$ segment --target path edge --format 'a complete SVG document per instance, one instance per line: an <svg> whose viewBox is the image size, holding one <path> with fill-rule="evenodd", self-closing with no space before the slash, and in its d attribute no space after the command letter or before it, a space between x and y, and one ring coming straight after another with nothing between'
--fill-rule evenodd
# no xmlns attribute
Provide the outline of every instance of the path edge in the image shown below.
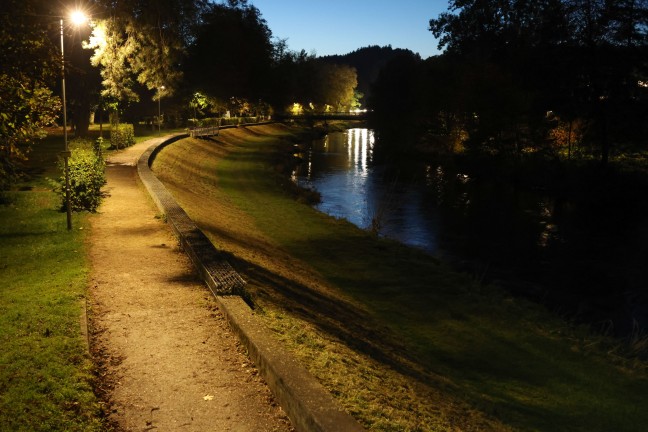
<svg viewBox="0 0 648 432"><path fill-rule="evenodd" d="M171 226L174 233L203 280L210 290L234 331L291 421L295 429L300 432L361 432L365 430L354 418L343 409L326 389L289 353L281 345L255 315L243 298L245 282L183 210L150 168L156 155L166 146L189 136L186 132L166 136L152 144L137 160L138 175L156 205Z"/></svg>

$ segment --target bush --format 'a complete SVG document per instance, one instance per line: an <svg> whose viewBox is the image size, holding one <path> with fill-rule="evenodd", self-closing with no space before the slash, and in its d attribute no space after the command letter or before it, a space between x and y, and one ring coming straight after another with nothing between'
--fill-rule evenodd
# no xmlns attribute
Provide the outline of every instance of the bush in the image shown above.
<svg viewBox="0 0 648 432"><path fill-rule="evenodd" d="M223 118L222 121L221 125L224 126L234 125L238 125L242 122L241 121L239 117L232 117L228 118Z"/></svg>
<svg viewBox="0 0 648 432"><path fill-rule="evenodd" d="M261 122L263 118L260 116L249 116L247 117L214 117L199 119L189 119L189 127L199 127L222 126L229 126L234 125L236 126L246 124L253 124Z"/></svg>
<svg viewBox="0 0 648 432"><path fill-rule="evenodd" d="M93 150L98 158L101 158L103 161L103 151L104 141L103 137L99 137L93 142L92 147Z"/></svg>
<svg viewBox="0 0 648 432"><path fill-rule="evenodd" d="M71 156L68 160L70 188L70 203L72 211L96 211L100 204L102 196L101 189L106 182L105 171L105 163L101 151L101 142L93 143L86 140L79 140L71 144ZM64 160L59 160L59 167L63 173L55 185L55 192L59 194L61 201L61 210L66 211Z"/></svg>
<svg viewBox="0 0 648 432"><path fill-rule="evenodd" d="M116 149L125 148L130 146L134 144L135 142L134 126L131 124L126 124L120 123L118 124L113 124L111 128L110 138L111 148Z"/></svg>

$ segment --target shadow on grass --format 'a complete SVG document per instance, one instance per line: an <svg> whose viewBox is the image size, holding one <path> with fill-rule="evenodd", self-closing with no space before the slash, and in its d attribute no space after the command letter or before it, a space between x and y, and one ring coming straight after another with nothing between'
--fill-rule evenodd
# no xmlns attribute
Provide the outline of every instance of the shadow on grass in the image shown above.
<svg viewBox="0 0 648 432"><path fill-rule="evenodd" d="M463 276L446 274L434 259L416 251L391 244L381 250L380 239L311 239L290 246L291 251L302 251L301 258L310 263L318 262L308 253L316 253L331 260L324 266L334 266L335 270L320 268L333 283L365 307L366 311L308 286L303 285L248 262L229 257L264 299L310 323L321 331L341 340L352 348L420 382L445 389L485 413L499 418L512 426L524 429L531 427L541 430L566 430L580 423L588 430L613 430L626 421L625 430L634 430L648 419L643 415L629 415L639 411L647 394L634 377L621 373L599 353L587 350L563 337L550 336L537 320L552 319L538 308L517 303L496 290L480 286ZM361 270L368 263L372 268L372 273ZM351 255L362 256L364 263L353 259ZM561 328L556 320L549 328Z"/></svg>
<svg viewBox="0 0 648 432"><path fill-rule="evenodd" d="M403 340L385 325L380 323L380 316L351 302L326 292L313 286L309 286L279 274L261 265L244 259L231 253L220 251L221 256L230 263L248 283L246 287L250 294L264 303L273 305L277 310L283 310L309 323L335 340L340 340L354 350L365 354L377 361L403 374L428 385L440 385L440 378L426 365L420 363L420 359L415 352L407 348ZM229 244L236 244L245 249L253 249L263 254L273 254L271 248L266 249L257 242L250 239L232 236L227 230L213 225L201 226L205 231Z"/></svg>

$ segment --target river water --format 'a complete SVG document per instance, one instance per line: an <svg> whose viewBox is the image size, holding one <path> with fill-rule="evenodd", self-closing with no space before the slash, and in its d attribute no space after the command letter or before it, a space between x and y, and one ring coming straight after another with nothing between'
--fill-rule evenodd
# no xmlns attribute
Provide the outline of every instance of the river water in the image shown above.
<svg viewBox="0 0 648 432"><path fill-rule="evenodd" d="M558 312L618 335L626 335L648 328L648 224L640 212L646 209L612 195L574 203L548 194L541 190L523 190L497 178L488 178L443 164L411 163L404 168L387 163L376 164L373 159L375 139L372 130L360 128L330 134L305 146L300 156L304 160L293 173L293 180L301 186L316 189L323 198L317 209L335 217L343 218L364 229L372 229L382 235L422 249L445 260L487 282L494 281L512 291L545 303Z"/></svg>

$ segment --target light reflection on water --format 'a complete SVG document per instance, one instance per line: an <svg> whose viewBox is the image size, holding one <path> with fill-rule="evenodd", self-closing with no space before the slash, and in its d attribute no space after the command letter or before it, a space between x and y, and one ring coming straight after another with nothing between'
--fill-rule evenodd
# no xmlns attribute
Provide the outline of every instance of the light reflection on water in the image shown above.
<svg viewBox="0 0 648 432"><path fill-rule="evenodd" d="M507 237L530 236L526 248L548 247L551 242L560 241L559 229L554 220L554 199L532 195L516 196L512 198L518 208L503 208L502 203L512 200L510 195L489 184L477 184L469 174L452 170L437 164L418 165L412 164L404 168L372 164L375 138L372 130L359 128L330 134L314 142L301 157L305 160L293 173L292 179L302 186L316 189L322 195L322 202L315 208L336 218L343 218L364 229L376 229L380 234L423 249L435 255L448 255L447 242L441 245L441 236L457 239L465 235L482 238L484 242L504 243Z"/></svg>
<svg viewBox="0 0 648 432"><path fill-rule="evenodd" d="M348 130L343 133L332 133L322 139L314 141L308 152L302 155L304 162L293 174L293 179L302 186L313 188L321 192L322 200L317 209L334 217L343 218L364 229L369 229L376 223L380 225L380 234L426 250L431 253L437 253L437 225L429 209L423 209L426 205L421 188L414 187L386 174L384 168L371 165L375 140L373 131L362 128Z"/></svg>

